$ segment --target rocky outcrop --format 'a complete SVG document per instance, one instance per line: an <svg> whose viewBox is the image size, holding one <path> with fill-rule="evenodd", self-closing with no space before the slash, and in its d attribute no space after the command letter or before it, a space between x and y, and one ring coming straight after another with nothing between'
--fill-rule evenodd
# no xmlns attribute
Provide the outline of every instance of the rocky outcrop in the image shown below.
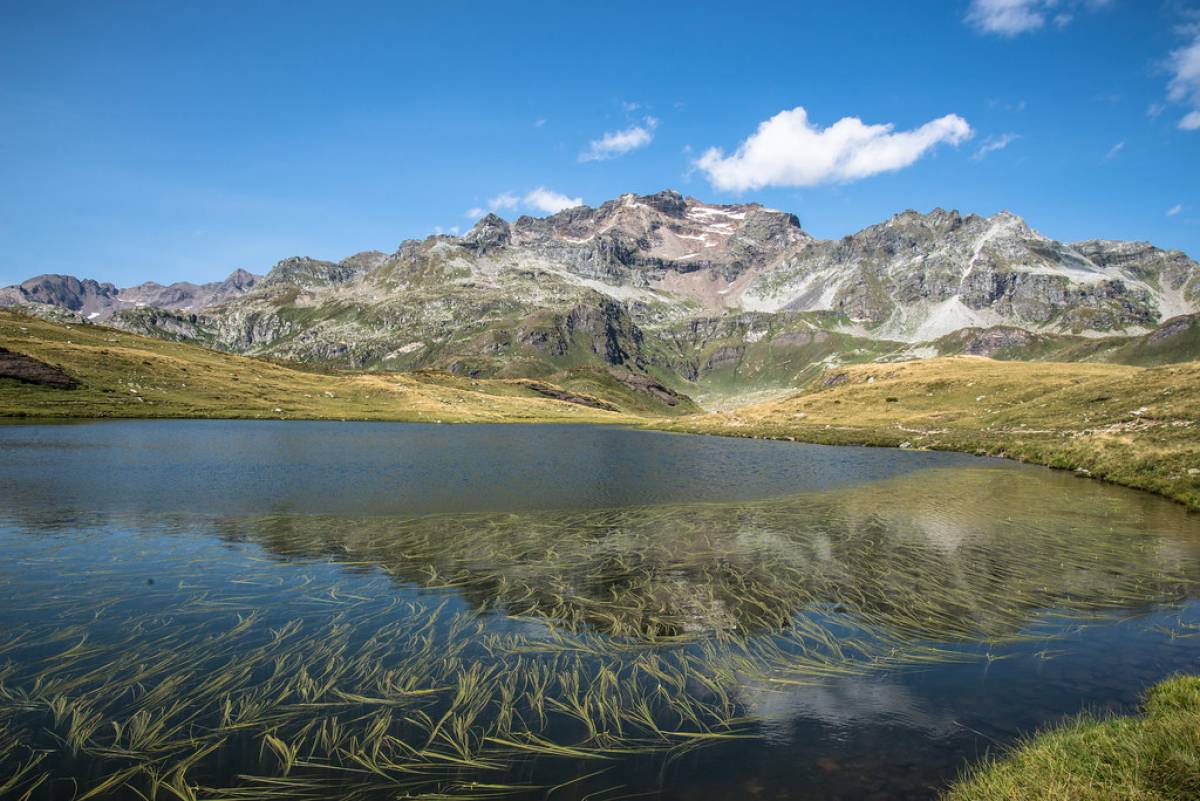
<svg viewBox="0 0 1200 801"><path fill-rule="evenodd" d="M483 255L504 247L510 243L512 234L510 225L496 214L488 214L477 223L463 238L464 245Z"/></svg>
<svg viewBox="0 0 1200 801"><path fill-rule="evenodd" d="M644 374L622 369L611 369L610 374L626 387L636 392L650 396L659 402L669 407L674 407L690 400L685 395L681 394Z"/></svg>
<svg viewBox="0 0 1200 801"><path fill-rule="evenodd" d="M1008 327L996 327L987 329L970 328L961 330L949 335L939 342L940 352L957 353L988 357L997 357L1006 355L1014 351L1032 346L1041 339L1038 335L1023 329Z"/></svg>
<svg viewBox="0 0 1200 801"><path fill-rule="evenodd" d="M29 356L0 348L0 379L9 379L56 389L73 390L79 386L79 382L59 367L51 365Z"/></svg>
<svg viewBox="0 0 1200 801"><path fill-rule="evenodd" d="M533 381L535 382L525 382L524 386L541 396L598 409L610 411L619 411L619 408L612 404L589 395L578 393L545 383Z"/></svg>
<svg viewBox="0 0 1200 801"><path fill-rule="evenodd" d="M278 262L261 282L262 287L288 286L304 289L331 286L347 282L363 271L365 265L361 259L353 257L337 263L313 259L306 257L292 257Z"/></svg>

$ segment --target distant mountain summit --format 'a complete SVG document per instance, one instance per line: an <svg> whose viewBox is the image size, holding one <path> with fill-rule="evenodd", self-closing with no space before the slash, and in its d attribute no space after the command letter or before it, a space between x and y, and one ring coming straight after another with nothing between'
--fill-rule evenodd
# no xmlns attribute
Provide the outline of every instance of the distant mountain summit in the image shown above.
<svg viewBox="0 0 1200 801"><path fill-rule="evenodd" d="M819 240L806 233L795 215L754 204L719 205L665 191L650 195L626 194L596 207L579 206L542 218L523 216L511 222L489 213L461 237L441 235L403 242L394 253L368 251L334 262L298 257L282 260L263 278L239 270L221 283L146 284L125 289L67 276L41 276L0 291L0 304L62 310L128 330L197 342L226 350L340 366L402 370L429 367L476 375L546 376L565 370L596 369L645 376L688 391L723 393L754 387L785 386L830 363L928 355L954 348L1019 356L1077 352L1100 359L1108 345L1083 347L1078 343L1147 335L1167 320L1200 311L1200 267L1183 253L1138 243L1097 240L1066 244L1042 236L1009 211L986 217L938 209L925 214L910 210L838 240Z"/></svg>
<svg viewBox="0 0 1200 801"><path fill-rule="evenodd" d="M74 312L89 320L105 320L121 309L147 307L185 311L191 311L217 305L250 291L262 278L239 268L222 281L198 285L188 282L178 282L165 286L152 281L120 290L113 284L55 274L40 275L16 285L0 289L0 306L43 304Z"/></svg>

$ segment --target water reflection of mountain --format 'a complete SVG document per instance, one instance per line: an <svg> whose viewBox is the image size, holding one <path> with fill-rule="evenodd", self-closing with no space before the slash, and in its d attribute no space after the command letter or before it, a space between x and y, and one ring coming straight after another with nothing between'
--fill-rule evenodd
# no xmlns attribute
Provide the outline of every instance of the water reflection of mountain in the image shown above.
<svg viewBox="0 0 1200 801"><path fill-rule="evenodd" d="M801 612L885 627L909 637L948 639L1002 636L1024 626L1038 610L1129 608L1191 597L1200 578L1200 522L1160 499L1042 471L958 470L924 471L877 484L753 503L688 505L564 513L442 515L415 519L284 516L227 522L224 536L250 539L283 558L323 558L382 569L398 580L428 587L452 587L479 608L548 619L568 628L590 628L613 634L656 638L702 632L764 632L795 626Z"/></svg>
<svg viewBox="0 0 1200 801"><path fill-rule="evenodd" d="M822 632L838 624L879 627L904 638L971 639L1004 636L1026 625L1040 610L1134 608L1192 597L1200 577L1200 522L1163 499L1040 470L946 469L922 471L877 483L756 502L662 506L568 512L441 515L414 518L289 515L225 518L159 515L122 522L168 532L206 530L226 540L252 542L281 560L330 560L350 571L382 570L400 582L428 588L451 588L479 609L542 619L561 627L645 639L712 633L721 636L792 630L805 619L820 618ZM21 528L48 532L112 523L103 513L82 522L77 514L50 512L20 518Z"/></svg>

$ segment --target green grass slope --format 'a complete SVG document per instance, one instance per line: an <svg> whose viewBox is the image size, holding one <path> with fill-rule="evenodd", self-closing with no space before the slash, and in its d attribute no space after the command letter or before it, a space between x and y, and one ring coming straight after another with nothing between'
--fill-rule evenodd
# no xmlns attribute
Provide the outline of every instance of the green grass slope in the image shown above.
<svg viewBox="0 0 1200 801"><path fill-rule="evenodd" d="M614 409L619 405L578 392L563 392L576 398L574 402L548 397L545 383L522 380L478 380L441 373L353 373L317 372L92 325L68 325L6 312L0 313L0 347L61 369L80 383L77 389L63 389L0 377L0 417L173 417L371 419L458 422L497 422L520 421L621 423L637 418Z"/></svg>
<svg viewBox="0 0 1200 801"><path fill-rule="evenodd" d="M1086 716L1028 739L1001 761L984 764L972 770L944 796L945 801L1193 801L1200 797L1200 677L1174 677L1152 688L1145 700L1143 715L1102 719Z"/></svg>

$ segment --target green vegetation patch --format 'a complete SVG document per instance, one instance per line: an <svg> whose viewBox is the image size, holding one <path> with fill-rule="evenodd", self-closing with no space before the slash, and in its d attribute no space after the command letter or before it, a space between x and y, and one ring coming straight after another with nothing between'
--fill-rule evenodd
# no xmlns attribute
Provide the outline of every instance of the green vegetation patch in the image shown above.
<svg viewBox="0 0 1200 801"><path fill-rule="evenodd" d="M1004 759L975 768L946 795L946 801L1190 801L1200 797L1200 676L1179 676L1160 683L1148 692L1142 715L1106 718L1087 715L1025 741Z"/></svg>

